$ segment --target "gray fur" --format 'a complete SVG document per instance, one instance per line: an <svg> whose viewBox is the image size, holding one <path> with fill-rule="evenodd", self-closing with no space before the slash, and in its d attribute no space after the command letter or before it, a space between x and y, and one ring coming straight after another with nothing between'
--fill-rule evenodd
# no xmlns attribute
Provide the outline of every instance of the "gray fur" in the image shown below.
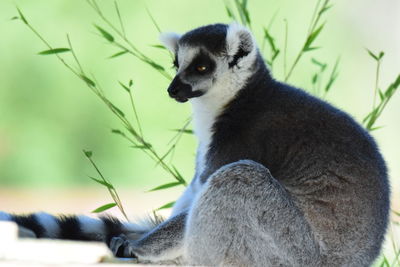
<svg viewBox="0 0 400 267"><path fill-rule="evenodd" d="M251 33L239 24L228 25L216 24L198 28L172 40L164 40L177 56L177 74L167 91L179 102L190 100L193 107L194 129L199 141L197 156L196 175L174 208L171 218L137 240L128 240L124 237L113 238L113 251L123 251L124 256L136 257L142 262L164 263L170 261L193 265L232 266L369 266L379 254L388 222L389 200L389 188L385 164L372 137L349 116L336 108L297 89L272 79L259 53ZM211 70L205 73L196 73L195 67L205 65Z"/></svg>

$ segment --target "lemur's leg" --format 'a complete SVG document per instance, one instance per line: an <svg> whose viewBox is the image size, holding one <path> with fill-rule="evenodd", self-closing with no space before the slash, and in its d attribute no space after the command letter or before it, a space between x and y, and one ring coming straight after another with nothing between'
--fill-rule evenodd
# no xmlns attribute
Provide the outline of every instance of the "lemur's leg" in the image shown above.
<svg viewBox="0 0 400 267"><path fill-rule="evenodd" d="M182 213L171 218L163 223L139 240L126 240L122 237L114 238L111 243L111 248L115 253L122 250L124 256L136 257L141 261L161 262L182 256L185 263L197 265L270 266L320 266L320 254L319 247L307 222L284 188L274 179L266 168L259 164L252 161L245 160L223 166L211 176L199 195L194 201L188 213Z"/></svg>
<svg viewBox="0 0 400 267"><path fill-rule="evenodd" d="M320 266L320 253L318 244L315 240L311 229L301 212L292 200L290 196L277 180L273 178L268 169L257 163L248 160L244 160L223 166L210 177L204 189L195 201L188 215L184 245L184 257L188 264L220 266Z"/></svg>
<svg viewBox="0 0 400 267"><path fill-rule="evenodd" d="M130 240L123 236L115 237L111 240L110 247L114 254L118 256L129 257L135 257L141 262L151 261L152 262L162 262L176 260L182 256L183 240L185 224L187 217L187 212L183 212L170 218L137 240Z"/></svg>

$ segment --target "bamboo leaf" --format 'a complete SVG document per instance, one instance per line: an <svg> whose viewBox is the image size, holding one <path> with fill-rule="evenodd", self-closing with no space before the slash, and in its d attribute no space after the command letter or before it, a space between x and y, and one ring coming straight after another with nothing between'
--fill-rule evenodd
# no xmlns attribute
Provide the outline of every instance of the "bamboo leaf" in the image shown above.
<svg viewBox="0 0 400 267"><path fill-rule="evenodd" d="M110 42L114 42L114 37L109 33L105 30L99 26L95 24L96 25L94 25L105 39Z"/></svg>
<svg viewBox="0 0 400 267"><path fill-rule="evenodd" d="M109 183L105 181L100 180L93 177L88 176L90 177L89 178L100 184L105 186L110 189L114 189L113 185L112 185Z"/></svg>
<svg viewBox="0 0 400 267"><path fill-rule="evenodd" d="M320 70L325 70L327 66L327 64L325 63L323 63L314 58L312 58L311 61L312 63L320 67L322 69Z"/></svg>
<svg viewBox="0 0 400 267"><path fill-rule="evenodd" d="M228 6L225 6L225 7L228 17L234 20L235 20L234 16L232 12Z"/></svg>
<svg viewBox="0 0 400 267"><path fill-rule="evenodd" d="M28 23L25 17L22 13L20 9L17 7L17 10L22 21L27 25L28 25Z"/></svg>
<svg viewBox="0 0 400 267"><path fill-rule="evenodd" d="M376 127L370 128L369 130L370 132L376 130L383 128L385 126L378 126Z"/></svg>
<svg viewBox="0 0 400 267"><path fill-rule="evenodd" d="M173 131L180 132L188 134L194 134L194 131L190 129L173 129Z"/></svg>
<svg viewBox="0 0 400 267"><path fill-rule="evenodd" d="M124 83L119 82L119 83L123 89L124 88L129 94L130 92L130 88L123 84Z"/></svg>
<svg viewBox="0 0 400 267"><path fill-rule="evenodd" d="M333 84L336 80L339 74L338 75L337 69L339 64L340 58L337 58L337 59L333 68L328 82L325 87L325 92L328 92L332 86Z"/></svg>
<svg viewBox="0 0 400 267"><path fill-rule="evenodd" d="M385 96L383 92L379 89L378 90L379 96L381 101L385 99Z"/></svg>
<svg viewBox="0 0 400 267"><path fill-rule="evenodd" d="M319 16L320 16L331 8L332 8L333 5L327 5L323 7L319 12Z"/></svg>
<svg viewBox="0 0 400 267"><path fill-rule="evenodd" d="M158 70L164 71L165 69L165 68L158 64L152 61L148 60L145 61L154 68Z"/></svg>
<svg viewBox="0 0 400 267"><path fill-rule="evenodd" d="M379 57L373 53L373 52L368 49L366 49L369 55L377 61L379 60Z"/></svg>
<svg viewBox="0 0 400 267"><path fill-rule="evenodd" d="M123 50L123 51L118 52L110 56L109 59L118 57L127 53L129 52L127 50Z"/></svg>
<svg viewBox="0 0 400 267"><path fill-rule="evenodd" d="M396 215L400 217L400 212L393 210L391 211Z"/></svg>
<svg viewBox="0 0 400 267"><path fill-rule="evenodd" d="M156 211L169 208L173 207L173 206L175 203L175 201L171 202L170 202L162 206L157 209L156 210Z"/></svg>
<svg viewBox="0 0 400 267"><path fill-rule="evenodd" d="M318 75L316 72L312 77L312 84L316 84L316 83L318 79Z"/></svg>
<svg viewBox="0 0 400 267"><path fill-rule="evenodd" d="M157 45L150 45L151 47L160 49L164 50L168 50L162 45L161 45L155 44Z"/></svg>
<svg viewBox="0 0 400 267"><path fill-rule="evenodd" d="M161 185L152 189L147 192L149 192L165 189L177 186L183 184L180 182L171 182L173 183L169 183Z"/></svg>
<svg viewBox="0 0 400 267"><path fill-rule="evenodd" d="M273 61L276 59L280 52L279 48L278 50L275 51L271 59Z"/></svg>
<svg viewBox="0 0 400 267"><path fill-rule="evenodd" d="M92 151L89 151L83 150L84 153L87 158L91 158L93 154Z"/></svg>
<svg viewBox="0 0 400 267"><path fill-rule="evenodd" d="M112 129L111 132L115 134L118 134L124 136L126 135L121 131L117 129Z"/></svg>
<svg viewBox="0 0 400 267"><path fill-rule="evenodd" d="M82 74L80 76L88 85L92 87L96 87L96 84L93 82L95 81L93 81L86 76Z"/></svg>
<svg viewBox="0 0 400 267"><path fill-rule="evenodd" d="M92 211L92 213L100 213L107 210L112 208L116 206L118 204L114 203L108 203L110 204L106 204Z"/></svg>
<svg viewBox="0 0 400 267"><path fill-rule="evenodd" d="M110 101L109 103L113 110L119 114L120 116L125 117L125 114L117 107L112 103Z"/></svg>
<svg viewBox="0 0 400 267"><path fill-rule="evenodd" d="M268 42L271 48L274 52L278 51L280 50L276 48L275 41L271 34L269 33L268 29L264 28L264 38L267 39Z"/></svg>
<svg viewBox="0 0 400 267"><path fill-rule="evenodd" d="M40 55L48 55L62 53L72 51L68 48L55 48L53 49L45 50L38 53Z"/></svg>
<svg viewBox="0 0 400 267"><path fill-rule="evenodd" d="M180 182L185 185L186 185L186 182L182 175L180 173L175 166L172 166L172 167L175 172L177 178L179 182Z"/></svg>
<svg viewBox="0 0 400 267"><path fill-rule="evenodd" d="M311 44L314 42L322 30L325 25L325 23L323 23L313 32L309 35L303 48L303 51L308 51L316 49L317 48L311 48Z"/></svg>
<svg viewBox="0 0 400 267"><path fill-rule="evenodd" d="M320 49L320 47L309 47L305 49L302 51L306 52L314 50Z"/></svg>

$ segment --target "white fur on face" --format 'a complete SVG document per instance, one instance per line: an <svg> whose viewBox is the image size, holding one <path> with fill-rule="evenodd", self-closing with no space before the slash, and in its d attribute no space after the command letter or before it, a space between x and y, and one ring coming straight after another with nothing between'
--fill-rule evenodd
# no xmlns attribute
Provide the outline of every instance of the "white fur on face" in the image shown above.
<svg viewBox="0 0 400 267"><path fill-rule="evenodd" d="M181 36L182 35L172 32L168 32L160 34L159 38L162 44L169 50L173 53L176 53L178 45L178 42Z"/></svg>
<svg viewBox="0 0 400 267"><path fill-rule="evenodd" d="M178 58L179 68L177 72L177 75L181 74L188 66L193 60L195 56L199 54L200 52L200 47L184 46L179 46L179 48L177 58Z"/></svg>

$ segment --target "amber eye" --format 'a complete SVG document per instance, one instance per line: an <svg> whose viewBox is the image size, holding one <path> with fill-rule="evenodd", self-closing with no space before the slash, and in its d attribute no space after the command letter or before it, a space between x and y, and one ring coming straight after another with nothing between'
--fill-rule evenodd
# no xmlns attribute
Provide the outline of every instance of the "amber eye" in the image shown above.
<svg viewBox="0 0 400 267"><path fill-rule="evenodd" d="M207 69L207 67L203 65L200 65L196 67L196 70L201 73L204 73Z"/></svg>

